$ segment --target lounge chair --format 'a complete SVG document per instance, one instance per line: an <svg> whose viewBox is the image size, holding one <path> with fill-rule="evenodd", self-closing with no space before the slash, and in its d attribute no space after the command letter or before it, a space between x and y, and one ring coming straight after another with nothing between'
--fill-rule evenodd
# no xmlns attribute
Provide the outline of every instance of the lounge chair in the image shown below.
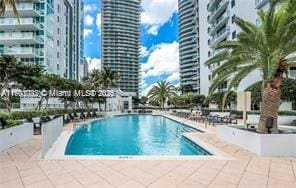
<svg viewBox="0 0 296 188"><path fill-rule="evenodd" d="M83 120L87 118L85 116L84 113L80 113L80 119L84 119Z"/></svg>
<svg viewBox="0 0 296 188"><path fill-rule="evenodd" d="M209 116L209 120L208 118L209 124L212 124L214 126L218 124L222 124L222 117L221 117L217 115L212 115L214 116Z"/></svg>
<svg viewBox="0 0 296 188"><path fill-rule="evenodd" d="M231 114L231 115L223 117L222 119L222 123L229 124L237 124L237 115L235 114Z"/></svg>
<svg viewBox="0 0 296 188"><path fill-rule="evenodd" d="M78 117L75 116L70 113L68 115L71 120L71 121L75 121L78 120Z"/></svg>
<svg viewBox="0 0 296 188"><path fill-rule="evenodd" d="M93 117L90 112L87 112L87 116L88 118L92 118Z"/></svg>

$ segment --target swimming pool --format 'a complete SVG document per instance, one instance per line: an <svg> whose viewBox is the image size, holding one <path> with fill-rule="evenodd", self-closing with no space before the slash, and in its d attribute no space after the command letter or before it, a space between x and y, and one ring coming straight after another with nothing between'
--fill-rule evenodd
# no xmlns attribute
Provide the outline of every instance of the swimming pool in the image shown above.
<svg viewBox="0 0 296 188"><path fill-rule="evenodd" d="M108 155L112 156L116 155L123 156L135 155L158 156L198 155L211 155L205 150L181 135L184 133L189 132L197 132L197 130L162 116L142 115L123 115L94 121L88 124L88 126L83 126L75 131L68 142L65 153L67 155Z"/></svg>

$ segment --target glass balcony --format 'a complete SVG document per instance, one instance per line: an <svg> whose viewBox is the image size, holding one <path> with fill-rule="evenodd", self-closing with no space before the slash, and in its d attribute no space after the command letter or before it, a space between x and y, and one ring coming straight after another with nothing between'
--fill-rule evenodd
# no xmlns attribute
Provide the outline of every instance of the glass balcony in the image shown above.
<svg viewBox="0 0 296 188"><path fill-rule="evenodd" d="M208 11L213 11L213 9L215 8L215 4L216 6L218 2L219 3L220 0L210 0L209 4L208 5Z"/></svg>
<svg viewBox="0 0 296 188"><path fill-rule="evenodd" d="M211 47L215 46L217 44L227 38L230 32L230 28L231 27L227 26L226 27L217 33L213 36L211 41L210 44Z"/></svg>
<svg viewBox="0 0 296 188"><path fill-rule="evenodd" d="M16 5L16 7L19 13L20 17L35 17L44 15L44 9L41 8L36 5L38 4L30 3L20 3ZM3 16L7 16L11 17L14 16L13 9L10 7L9 6L6 10L5 15Z"/></svg>
<svg viewBox="0 0 296 188"><path fill-rule="evenodd" d="M263 6L268 2L270 1L268 0L255 0L255 8L258 9L259 9Z"/></svg>
<svg viewBox="0 0 296 188"><path fill-rule="evenodd" d="M226 11L226 12L213 22L211 27L210 30L210 34L212 35L216 32L229 20L230 16L230 11Z"/></svg>
<svg viewBox="0 0 296 188"><path fill-rule="evenodd" d="M0 33L0 43L3 44L36 44L41 43L44 41L42 37L36 35L32 32L27 32L23 33L19 32L14 32L12 33Z"/></svg>
<svg viewBox="0 0 296 188"><path fill-rule="evenodd" d="M13 55L20 58L39 58L44 56L42 49L38 49L38 50L32 47L13 47L9 48L3 48L0 53L9 55Z"/></svg>
<svg viewBox="0 0 296 188"><path fill-rule="evenodd" d="M211 15L209 21L210 23L214 22L217 17L226 9L229 3L229 0L222 0L214 9L211 13Z"/></svg>
<svg viewBox="0 0 296 188"><path fill-rule="evenodd" d="M23 30L40 30L44 28L43 24L36 20L37 19L31 18L21 18L19 23L18 20L14 18L0 18L0 30L12 30L16 29Z"/></svg>

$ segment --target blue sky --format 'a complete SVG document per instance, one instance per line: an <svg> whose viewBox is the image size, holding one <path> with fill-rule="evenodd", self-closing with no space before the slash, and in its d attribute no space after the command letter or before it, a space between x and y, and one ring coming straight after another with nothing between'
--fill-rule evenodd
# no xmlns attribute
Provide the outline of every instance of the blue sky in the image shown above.
<svg viewBox="0 0 296 188"><path fill-rule="evenodd" d="M142 0L141 29L141 36L142 72L142 95L145 95L158 80L167 80L177 86L179 82L179 75L178 71L179 67L178 46L179 48L178 39L177 5L177 0ZM101 23L100 19L101 5L101 0L85 0L85 16L84 23L85 27L84 32L85 45L84 52L85 56L89 61L90 65L90 69L99 68L101 62L100 33L100 29Z"/></svg>

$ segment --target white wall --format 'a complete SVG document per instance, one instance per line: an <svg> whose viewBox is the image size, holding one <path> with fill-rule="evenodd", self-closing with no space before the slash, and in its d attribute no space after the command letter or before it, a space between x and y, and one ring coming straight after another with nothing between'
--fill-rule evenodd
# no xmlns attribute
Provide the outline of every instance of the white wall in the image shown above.
<svg viewBox="0 0 296 188"><path fill-rule="evenodd" d="M61 116L43 124L42 123L42 128L41 132L42 136L41 143L41 156L44 157L48 150L49 150L60 135L63 129L63 116Z"/></svg>
<svg viewBox="0 0 296 188"><path fill-rule="evenodd" d="M261 156L287 157L296 157L296 134L260 134L231 127L222 125L224 126L218 126L218 137L230 143L237 145Z"/></svg>
<svg viewBox="0 0 296 188"><path fill-rule="evenodd" d="M296 116L289 116L282 115L278 116L278 124L281 125L289 125L293 122L292 121L296 119ZM255 124L255 125L259 123L259 121L260 115L251 115L253 114L247 116L247 123L254 124Z"/></svg>
<svg viewBox="0 0 296 188"><path fill-rule="evenodd" d="M208 33L208 29L209 25L207 21L207 17L209 14L207 10L207 5L209 1L207 0L199 0L198 3L199 3L198 8L199 6L199 33L200 39L199 37L200 43L200 94L205 95L207 95L209 90L210 82L208 78L210 74L210 71L207 66L203 65L208 59L208 52L210 49L208 45L208 40L210 37Z"/></svg>
<svg viewBox="0 0 296 188"><path fill-rule="evenodd" d="M17 126L12 127L7 129L1 130L0 131L0 151L2 151L9 148L27 141L33 138L33 124L31 123L24 123L24 124Z"/></svg>

